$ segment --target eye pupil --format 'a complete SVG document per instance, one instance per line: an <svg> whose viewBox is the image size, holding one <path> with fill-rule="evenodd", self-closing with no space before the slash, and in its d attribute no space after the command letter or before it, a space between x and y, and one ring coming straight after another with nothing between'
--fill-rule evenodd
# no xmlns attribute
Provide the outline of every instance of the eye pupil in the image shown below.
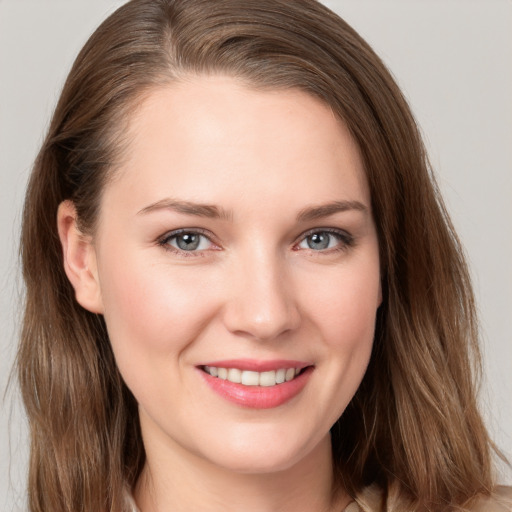
<svg viewBox="0 0 512 512"><path fill-rule="evenodd" d="M330 234L326 233L315 233L307 237L307 244L310 249L320 250L328 248L330 240Z"/></svg>
<svg viewBox="0 0 512 512"><path fill-rule="evenodd" d="M199 245L200 241L200 235L191 233L186 233L180 235L176 237L176 244L181 250L190 251L197 249Z"/></svg>

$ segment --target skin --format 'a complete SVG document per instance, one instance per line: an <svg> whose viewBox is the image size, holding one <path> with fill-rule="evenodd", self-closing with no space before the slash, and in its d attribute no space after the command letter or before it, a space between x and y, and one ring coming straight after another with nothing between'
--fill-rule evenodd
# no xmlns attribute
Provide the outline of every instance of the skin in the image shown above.
<svg viewBox="0 0 512 512"><path fill-rule="evenodd" d="M131 121L132 140L127 161L103 193L98 227L93 239L82 236L76 226L73 204L66 202L59 208L58 225L64 251L65 269L75 289L77 299L85 308L104 315L119 369L138 402L147 462L134 493L142 512L174 510L232 511L288 511L341 510L350 500L342 491L334 492L329 430L344 410L360 384L371 354L376 312L381 302L378 245L367 183L358 149L344 124L320 101L300 91L258 91L228 77L198 77L153 91ZM251 409L230 402L210 390L197 367L207 361L241 358L256 360L292 359L306 362L314 368L303 390L287 403L270 409ZM167 200L214 205L221 216L211 217L160 206ZM201 244L196 251L179 250L174 229L202 230ZM310 247L312 233L321 233L330 241L327 248ZM317 208L335 202L349 202L346 210ZM315 208L316 215L296 219L306 208Z"/></svg>

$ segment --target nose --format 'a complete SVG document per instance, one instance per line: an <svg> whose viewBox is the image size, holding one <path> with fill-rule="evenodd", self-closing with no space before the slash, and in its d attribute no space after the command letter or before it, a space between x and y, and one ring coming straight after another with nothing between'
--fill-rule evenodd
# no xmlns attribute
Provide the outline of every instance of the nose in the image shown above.
<svg viewBox="0 0 512 512"><path fill-rule="evenodd" d="M254 256L250 259L246 259L235 269L231 269L229 299L225 305L223 318L226 328L231 332L239 336L263 341L275 339L286 333L297 329L301 321L301 317L292 280L283 264L275 259Z"/></svg>

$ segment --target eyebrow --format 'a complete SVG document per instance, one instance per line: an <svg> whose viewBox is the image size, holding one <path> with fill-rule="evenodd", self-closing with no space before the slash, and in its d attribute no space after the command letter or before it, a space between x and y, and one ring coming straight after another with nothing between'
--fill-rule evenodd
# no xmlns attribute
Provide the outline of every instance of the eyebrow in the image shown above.
<svg viewBox="0 0 512 512"><path fill-rule="evenodd" d="M188 201L175 200L170 198L166 198L156 202L140 210L137 214L145 214L156 211L163 210L172 210L178 213L202 217L224 219L228 220L232 218L231 213L214 205L196 203Z"/></svg>
<svg viewBox="0 0 512 512"><path fill-rule="evenodd" d="M300 222L310 221L329 216L337 213L354 210L363 212L364 213L368 213L368 208L362 203L358 201L347 201L335 201L325 204L305 208L298 213L297 220Z"/></svg>
<svg viewBox="0 0 512 512"><path fill-rule="evenodd" d="M156 211L169 209L182 214L209 218L231 220L233 216L231 212L218 207L214 205L197 203L166 198L156 202L140 210L137 214L145 214ZM335 201L325 204L307 207L301 210L297 216L297 221L304 222L330 216L342 212L353 210L360 211L364 213L368 213L368 208L362 203L358 201Z"/></svg>

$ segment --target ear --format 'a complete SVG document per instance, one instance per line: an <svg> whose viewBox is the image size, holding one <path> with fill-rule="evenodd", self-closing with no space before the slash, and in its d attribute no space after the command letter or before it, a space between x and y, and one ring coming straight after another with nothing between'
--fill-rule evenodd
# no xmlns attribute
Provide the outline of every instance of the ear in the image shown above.
<svg viewBox="0 0 512 512"><path fill-rule="evenodd" d="M83 234L78 227L76 210L72 201L66 200L59 205L57 217L58 232L63 251L63 263L66 274L75 291L76 300L81 306L93 313L103 313L103 306L97 268L96 253L91 237Z"/></svg>

